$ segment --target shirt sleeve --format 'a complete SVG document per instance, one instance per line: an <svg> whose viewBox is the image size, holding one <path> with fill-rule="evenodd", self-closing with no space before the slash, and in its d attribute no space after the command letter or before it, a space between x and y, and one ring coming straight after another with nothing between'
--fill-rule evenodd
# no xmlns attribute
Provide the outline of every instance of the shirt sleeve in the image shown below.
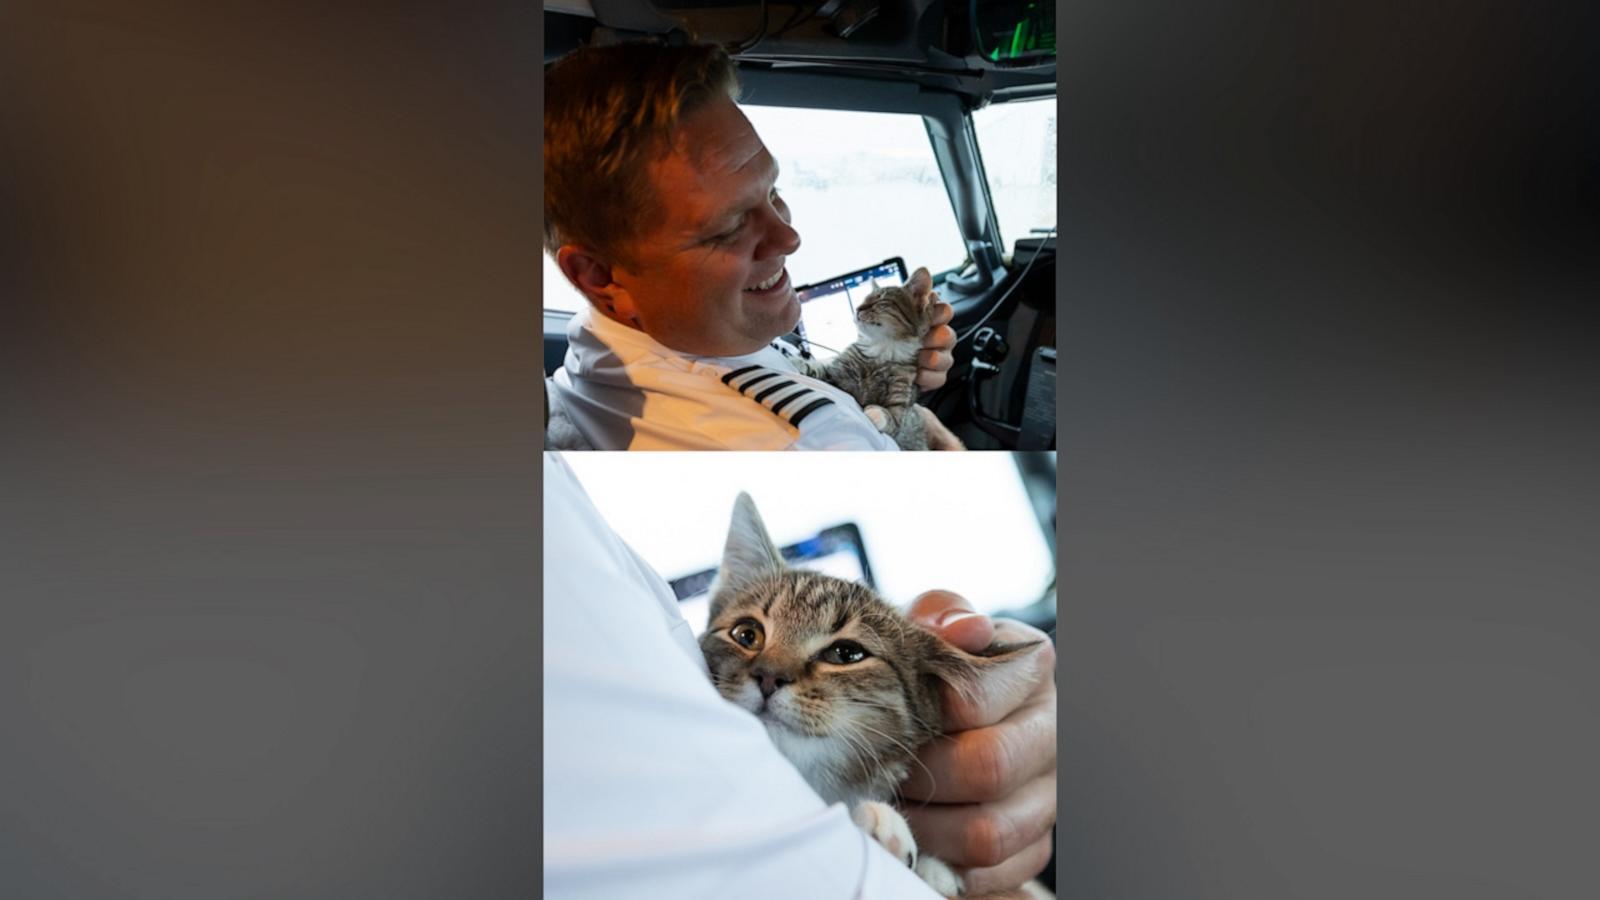
<svg viewBox="0 0 1600 900"><path fill-rule="evenodd" d="M900 448L891 437L877 430L858 408L851 409L836 403L820 410L815 422L807 422L791 448L796 450L885 451L896 451Z"/></svg>
<svg viewBox="0 0 1600 900"><path fill-rule="evenodd" d="M930 888L852 824L843 805L826 805L773 746L756 718L720 698L708 680L703 659L667 585L609 529L558 455L546 452L544 515L544 885L546 896L579 900L614 900L760 896L774 900L854 900L858 898L936 898Z"/></svg>

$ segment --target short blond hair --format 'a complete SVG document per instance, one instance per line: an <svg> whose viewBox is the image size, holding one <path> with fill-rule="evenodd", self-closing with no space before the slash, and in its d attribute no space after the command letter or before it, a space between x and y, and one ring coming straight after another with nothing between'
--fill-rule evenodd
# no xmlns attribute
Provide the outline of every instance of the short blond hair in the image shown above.
<svg viewBox="0 0 1600 900"><path fill-rule="evenodd" d="M656 196L648 176L648 163L671 152L670 137L682 116L717 98L737 99L739 90L735 66L725 50L715 45L668 46L636 43L578 49L551 66L545 77L544 188L545 244L551 254L564 244L577 244L616 259L627 259L621 249L627 241L660 220L662 199Z"/></svg>

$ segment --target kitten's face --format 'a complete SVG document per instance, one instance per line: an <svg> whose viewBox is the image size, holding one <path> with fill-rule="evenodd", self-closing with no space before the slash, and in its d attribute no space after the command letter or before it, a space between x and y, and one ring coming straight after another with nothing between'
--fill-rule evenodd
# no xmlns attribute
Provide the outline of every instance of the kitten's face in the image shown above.
<svg viewBox="0 0 1600 900"><path fill-rule="evenodd" d="M936 699L915 662L928 653L929 636L915 629L868 588L819 573L787 571L748 580L721 590L715 612L701 645L721 695L758 716L770 731L786 731L813 737L870 736L872 728L903 742L920 743L937 724L918 721L937 717Z"/></svg>
<svg viewBox="0 0 1600 900"><path fill-rule="evenodd" d="M749 496L740 494L712 598L709 625L699 642L720 695L759 717L775 744L826 800L885 796L907 774L917 747L940 732L939 684L970 685L980 669L1006 665L1032 647L983 658L969 655L916 626L867 587L825 575L789 569L771 541Z"/></svg>
<svg viewBox="0 0 1600 900"><path fill-rule="evenodd" d="M919 339L927 332L930 322L929 303L921 302L906 288L891 286L874 289L857 309L856 321L859 332L870 341L885 343Z"/></svg>

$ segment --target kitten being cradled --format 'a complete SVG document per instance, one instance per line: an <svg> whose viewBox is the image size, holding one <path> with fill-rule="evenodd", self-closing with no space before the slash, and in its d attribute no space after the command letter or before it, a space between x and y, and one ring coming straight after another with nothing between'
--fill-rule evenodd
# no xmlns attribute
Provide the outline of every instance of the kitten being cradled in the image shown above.
<svg viewBox="0 0 1600 900"><path fill-rule="evenodd" d="M905 286L876 287L855 310L859 338L825 365L813 364L810 374L851 394L881 431L890 435L903 450L929 450L928 422L937 423L930 411L917 405L917 356L932 325L931 277L925 268L919 268Z"/></svg>
<svg viewBox="0 0 1600 900"><path fill-rule="evenodd" d="M848 803L854 821L944 896L954 896L964 889L960 878L944 862L920 854L904 817L889 802L914 764L916 748L941 734L939 687L944 683L962 691L970 689L983 671L1008 666L1031 655L1037 643L993 647L982 656L969 654L915 625L867 587L822 574L787 568L748 495L739 495L711 603L709 626L699 641L718 691L727 699L758 716L774 743L825 801Z"/></svg>

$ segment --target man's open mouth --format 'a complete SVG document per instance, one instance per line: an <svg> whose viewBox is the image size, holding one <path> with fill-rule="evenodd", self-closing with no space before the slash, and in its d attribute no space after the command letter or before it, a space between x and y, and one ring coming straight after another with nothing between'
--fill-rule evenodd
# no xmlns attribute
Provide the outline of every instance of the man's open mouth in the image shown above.
<svg viewBox="0 0 1600 900"><path fill-rule="evenodd" d="M746 292L762 292L770 290L776 287L786 279L786 268L781 268L776 273L764 281L752 286L742 289Z"/></svg>

